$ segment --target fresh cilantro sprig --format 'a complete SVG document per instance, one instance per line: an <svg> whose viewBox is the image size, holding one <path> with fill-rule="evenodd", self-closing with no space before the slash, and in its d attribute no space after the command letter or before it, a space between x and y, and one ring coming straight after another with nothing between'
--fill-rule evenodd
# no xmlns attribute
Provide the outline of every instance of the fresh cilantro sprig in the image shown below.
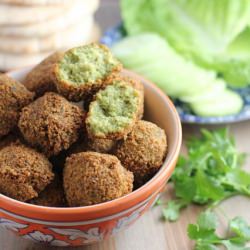
<svg viewBox="0 0 250 250"><path fill-rule="evenodd" d="M200 214L197 220L197 224L190 224L188 227L188 235L191 239L196 241L195 250L215 250L219 249L218 246L224 246L228 250L250 250L250 247L246 247L246 243L250 240L250 227L241 217L237 217L229 221L228 230L228 235L225 237L221 237L216 233L217 221L216 215L209 211L207 211Z"/></svg>
<svg viewBox="0 0 250 250"><path fill-rule="evenodd" d="M201 132L201 137L193 137L188 140L187 145L188 153L186 157L182 156L180 157L171 180L173 182L176 199L168 202L166 208L163 209L163 214L164 218L170 221L174 221L178 219L181 209L192 203L203 205L207 205L211 207L216 205L225 199L238 194L250 196L250 174L242 169L245 157L245 155L237 151L234 140L229 134L228 129L221 129L213 131L202 129Z"/></svg>

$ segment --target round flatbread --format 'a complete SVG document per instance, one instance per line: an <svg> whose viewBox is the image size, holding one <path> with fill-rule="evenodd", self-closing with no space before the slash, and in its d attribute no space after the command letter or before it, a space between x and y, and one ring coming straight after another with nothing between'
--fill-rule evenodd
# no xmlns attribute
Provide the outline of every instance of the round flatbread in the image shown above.
<svg viewBox="0 0 250 250"><path fill-rule="evenodd" d="M60 5L65 4L70 0L1 0L1 3L17 5ZM76 0L71 0L71 2L73 2Z"/></svg>
<svg viewBox="0 0 250 250"><path fill-rule="evenodd" d="M70 26L78 22L81 17L91 15L95 12L99 5L99 0L91 0L93 1L85 0L78 1L73 4L69 8L64 14L50 19L46 21L37 23L33 23L25 25L10 25L0 26L0 32L1 36L8 36L29 37L36 37L47 36L58 31Z"/></svg>
<svg viewBox="0 0 250 250"><path fill-rule="evenodd" d="M59 49L66 46L69 47L80 41L86 37L89 37L90 32L93 25L93 16L91 15L86 17L85 15L84 20L80 20L80 22L69 27L64 30L60 31L48 36L40 38L16 38L0 36L0 51L10 53L17 53L15 54L21 53L21 54L25 53L29 54L33 53L37 53L55 50Z"/></svg>
<svg viewBox="0 0 250 250"><path fill-rule="evenodd" d="M17 54L5 53L0 51L0 70L4 71L16 69L34 65L40 62L50 54L54 52L55 51L43 52L45 53L27 54ZM93 42L99 40L100 36L100 30L99 26L95 24L93 28L92 27L92 31L89 35L89 36L82 39L81 44ZM63 50L67 49L70 47L64 48L60 50ZM80 44L75 44L78 45Z"/></svg>
<svg viewBox="0 0 250 250"><path fill-rule="evenodd" d="M68 9L72 4L72 2L70 5L50 6L28 6L8 5L0 4L0 25L21 25L38 22L42 22L59 15L63 15Z"/></svg>

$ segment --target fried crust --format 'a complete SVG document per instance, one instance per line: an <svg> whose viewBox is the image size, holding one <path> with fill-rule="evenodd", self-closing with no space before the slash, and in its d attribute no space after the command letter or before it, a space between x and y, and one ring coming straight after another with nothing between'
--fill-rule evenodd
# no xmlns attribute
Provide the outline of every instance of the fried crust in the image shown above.
<svg viewBox="0 0 250 250"><path fill-rule="evenodd" d="M67 206L64 192L62 181L59 175L57 174L56 173L54 180L40 193L39 193L38 197L33 199L28 202L35 205L43 206L52 207L65 207Z"/></svg>
<svg viewBox="0 0 250 250"><path fill-rule="evenodd" d="M115 147L117 143L117 141L116 140L104 139L91 139L91 137L88 141L88 149L91 151L93 151L101 153L108 153L112 151Z"/></svg>
<svg viewBox="0 0 250 250"><path fill-rule="evenodd" d="M63 150L67 149L75 142L76 142L84 126L85 114L83 110L77 106L72 104L62 97L55 93L50 92L39 98L28 106L23 108L18 125L26 141L43 152L48 156L57 155Z"/></svg>
<svg viewBox="0 0 250 250"><path fill-rule="evenodd" d="M34 94L26 89L22 84L6 75L7 74L0 74L0 138L5 135L7 135L10 131L14 129L18 122L20 116L20 112L22 108L30 103L34 99Z"/></svg>
<svg viewBox="0 0 250 250"><path fill-rule="evenodd" d="M57 62L62 58L64 53L62 52L55 52L44 60L30 71L27 75L23 83L26 87L29 90L36 93L36 97L41 97L44 93L49 92L57 92L57 90L54 82L53 73L52 73L56 62Z"/></svg>
<svg viewBox="0 0 250 250"><path fill-rule="evenodd" d="M142 121L138 121L136 125L132 131L125 140L118 145L116 150L114 153L118 158L121 161L122 165L132 172L134 173L135 181L136 186L141 186L151 178L159 169L162 165L166 154L167 148L167 141L165 131L163 130L153 123L141 120Z"/></svg>
<svg viewBox="0 0 250 250"><path fill-rule="evenodd" d="M22 201L26 201L38 196L38 193L45 189L46 186L53 180L54 176L51 163L47 159L44 155L34 150L23 145L19 144L20 145L11 145L4 148L0 151L0 192L12 198Z"/></svg>
<svg viewBox="0 0 250 250"><path fill-rule="evenodd" d="M69 206L84 206L97 204L115 199L132 192L133 186L133 174L127 170L121 165L119 160L115 156L93 152L84 152L82 153L74 154L66 160L66 164L64 170L64 189Z"/></svg>

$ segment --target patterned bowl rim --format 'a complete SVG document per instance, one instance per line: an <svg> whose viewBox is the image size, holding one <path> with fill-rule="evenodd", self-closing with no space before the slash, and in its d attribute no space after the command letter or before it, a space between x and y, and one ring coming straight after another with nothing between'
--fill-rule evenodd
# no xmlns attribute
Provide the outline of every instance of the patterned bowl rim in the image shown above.
<svg viewBox="0 0 250 250"><path fill-rule="evenodd" d="M174 105L170 99L154 84L148 80L139 75L135 73L125 69L124 72L133 76L140 79L156 92L159 97L165 102L166 106L169 106L171 115L173 119L173 122L177 132L174 136L173 145L173 149L171 153L166 158L161 168L157 174L149 181L144 185L138 189L129 194L111 201L106 202L99 204L82 207L63 208L53 207L47 207L35 205L19 201L6 196L0 193L0 204L4 201L10 206L15 208L16 213L19 210L23 212L25 211L30 213L34 212L36 214L50 214L50 216L57 215L61 216L74 214L75 215L81 215L84 213L98 214L105 210L111 211L115 211L115 213L122 211L144 200L152 194L158 187L159 183L163 183L166 179L166 177L170 177L175 167L176 162L178 158L181 146L182 140L182 131L181 122L177 111ZM9 71L8 74L20 73L28 68L26 67L15 71Z"/></svg>

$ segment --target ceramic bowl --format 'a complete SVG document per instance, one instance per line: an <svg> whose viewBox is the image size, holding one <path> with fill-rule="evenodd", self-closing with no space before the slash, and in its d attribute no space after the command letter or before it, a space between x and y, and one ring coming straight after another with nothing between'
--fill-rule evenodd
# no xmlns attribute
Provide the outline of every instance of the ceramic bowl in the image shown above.
<svg viewBox="0 0 250 250"><path fill-rule="evenodd" d="M101 204L83 207L71 208L54 208L38 206L25 203L12 199L0 194L0 226L12 231L22 238L31 240L36 242L54 246L76 246L98 242L115 235L129 226L142 216L152 206L159 196L171 175L175 167L181 145L182 134L181 125L178 114L174 106L167 96L153 84L139 76L131 72L124 70L123 74L137 78L145 85L145 119L155 123L166 131L168 142L168 153L163 165L159 171L150 181L140 188L133 192L121 198ZM30 69L22 69L24 70L15 71L8 73L14 78L21 81L25 75Z"/></svg>

